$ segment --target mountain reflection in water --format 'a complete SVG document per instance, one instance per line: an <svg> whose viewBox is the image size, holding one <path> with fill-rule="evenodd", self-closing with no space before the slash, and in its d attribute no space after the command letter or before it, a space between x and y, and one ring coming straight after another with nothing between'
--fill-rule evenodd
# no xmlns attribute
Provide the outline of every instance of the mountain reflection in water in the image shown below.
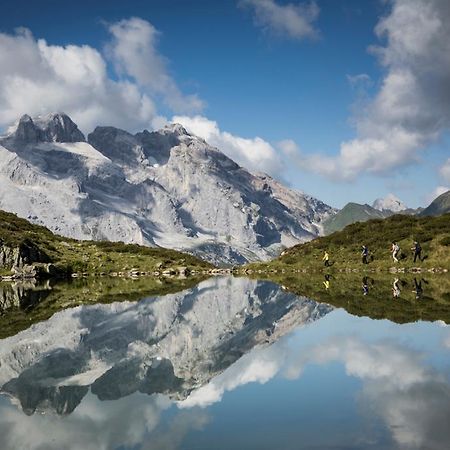
<svg viewBox="0 0 450 450"><path fill-rule="evenodd" d="M19 400L25 413L32 414L37 410L52 411L62 414L72 413L91 387L91 392L101 400L115 400L137 391L148 394L163 393L177 400L186 398L193 389L208 382L212 377L225 369L255 346L271 342L297 325L318 319L330 311L331 307L285 293L272 283L233 278L212 278L189 290L156 298L148 298L138 302L124 302L107 305L95 305L68 309L16 336L3 340L1 350L0 384L4 392Z"/></svg>
<svg viewBox="0 0 450 450"><path fill-rule="evenodd" d="M398 325L389 321L355 317L326 304L299 297L271 282L228 277L211 278L183 291L133 302L88 305L64 310L16 335L1 341L0 358L0 447L7 450L19 448L78 449L108 449L123 448L156 449L211 448L223 449L298 448L446 448L450 438L450 395L449 374L450 328L443 322ZM334 288L332 278L327 292Z"/></svg>

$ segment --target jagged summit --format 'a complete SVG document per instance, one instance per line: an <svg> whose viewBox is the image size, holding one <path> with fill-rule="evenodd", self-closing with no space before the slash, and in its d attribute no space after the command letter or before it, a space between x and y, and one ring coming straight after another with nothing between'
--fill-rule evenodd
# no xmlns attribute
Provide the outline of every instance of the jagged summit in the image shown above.
<svg viewBox="0 0 450 450"><path fill-rule="evenodd" d="M164 134L167 133L172 133L179 136L191 136L191 134L187 132L187 131L181 124L177 123L169 123L171 124L166 124L159 132Z"/></svg>
<svg viewBox="0 0 450 450"><path fill-rule="evenodd" d="M85 138L83 134L69 116L64 113L53 113L43 116L38 116L33 118L26 114L21 117L16 126L9 130L9 137L23 144L32 144L40 142L84 142Z"/></svg>
<svg viewBox="0 0 450 450"><path fill-rule="evenodd" d="M170 124L157 131L151 131L145 130L134 135L124 130L108 126L97 126L93 132L88 135L88 141L93 147L112 160L122 165L127 164L135 168L166 164L169 158L170 153L170 149L179 145L183 141L192 140L196 138L191 135L179 124Z"/></svg>
<svg viewBox="0 0 450 450"><path fill-rule="evenodd" d="M380 211L387 211L398 212L406 210L407 206L398 198L394 194L390 193L385 197L376 199L371 207Z"/></svg>

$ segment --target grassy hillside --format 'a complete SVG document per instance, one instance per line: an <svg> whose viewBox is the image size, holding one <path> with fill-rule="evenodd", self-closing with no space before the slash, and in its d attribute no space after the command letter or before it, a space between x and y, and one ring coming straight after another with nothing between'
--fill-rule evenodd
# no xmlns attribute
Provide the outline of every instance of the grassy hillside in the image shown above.
<svg viewBox="0 0 450 450"><path fill-rule="evenodd" d="M348 226L343 230L285 250L280 257L268 263L250 264L245 268L258 270L299 269L322 270L323 266L322 258L325 250L328 251L332 265L328 270L332 271L359 268L364 269L386 270L392 267L409 269L414 267L433 268L450 268L450 214L437 217L418 217L403 215L396 215L383 220L373 220L362 223L356 223ZM423 262L413 264L411 248L414 240L418 240L421 244L425 258ZM392 241L397 241L402 249L401 261L397 264L392 263L390 248ZM361 251L362 245L368 245L372 259L368 265L361 264Z"/></svg>
<svg viewBox="0 0 450 450"><path fill-rule="evenodd" d="M53 263L56 270L61 273L86 272L91 273L105 273L127 271L134 269L147 272L167 268L186 267L191 270L202 270L212 268L212 265L193 256L172 250L160 248L153 248L131 244L94 241L79 241L56 235L46 228L41 226L35 225L10 213L0 211L0 250L4 254L10 254L14 250L24 255L27 264L36 263ZM3 263L0 259L0 275L10 274L11 264Z"/></svg>
<svg viewBox="0 0 450 450"><path fill-rule="evenodd" d="M442 194L438 197L426 208L419 214L422 216L436 216L450 213L450 191L446 191L448 192Z"/></svg>
<svg viewBox="0 0 450 450"><path fill-rule="evenodd" d="M349 203L335 215L331 217L324 222L324 231L326 235L342 230L348 225L358 222L364 222L376 218L385 218L388 214L375 209L367 204L363 205L355 203Z"/></svg>
<svg viewBox="0 0 450 450"><path fill-rule="evenodd" d="M387 319L397 323L406 323L420 320L429 321L441 320L450 325L450 278L445 274L426 274L422 278L421 274L401 274L375 273L365 277L361 274L349 274L341 273L327 277L328 284L324 275L312 274L296 274L269 273L254 275L260 278L267 279L282 285L284 289L300 296L304 296L319 302L324 302L339 308L343 308L351 314L358 316L365 316L374 319ZM392 292L393 282L397 277L400 294L398 298L393 298ZM424 291L418 299L414 278ZM367 294L363 295L363 284L367 284L368 290Z"/></svg>

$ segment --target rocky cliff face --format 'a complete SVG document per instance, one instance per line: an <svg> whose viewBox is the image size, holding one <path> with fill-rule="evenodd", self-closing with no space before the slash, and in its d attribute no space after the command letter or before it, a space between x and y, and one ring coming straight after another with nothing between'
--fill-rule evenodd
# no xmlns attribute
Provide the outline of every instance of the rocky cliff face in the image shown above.
<svg viewBox="0 0 450 450"><path fill-rule="evenodd" d="M9 270L15 268L19 269L28 264L37 263L46 263L50 262L49 257L32 242L27 240L17 245L12 245L4 243L0 240L0 269L4 269Z"/></svg>
<svg viewBox="0 0 450 450"><path fill-rule="evenodd" d="M268 345L297 326L319 319L330 311L331 307L284 292L280 287L268 282L259 282L241 278L214 278L201 283L197 287L178 293L155 298L148 298L136 303L125 302L74 308L56 314L50 319L1 342L0 351L0 389L19 401L25 413L31 414L37 411L55 412L59 414L71 413L89 390L101 400L117 399L137 391L149 394L163 393L175 399L185 399L191 391L205 384L255 347Z"/></svg>
<svg viewBox="0 0 450 450"><path fill-rule="evenodd" d="M2 315L8 310L14 308L20 308L24 310L39 303L47 297L50 293L50 285L44 285L44 287L36 288L36 282L32 280L27 281L22 281L11 283L0 283L0 315Z"/></svg>
<svg viewBox="0 0 450 450"><path fill-rule="evenodd" d="M23 117L9 135L0 139L0 208L46 226L55 232L79 239L102 239L162 246L190 252L216 263L232 264L267 259L279 252L281 248L311 239L321 233L323 221L334 212L332 208L300 192L288 189L268 176L252 174L198 137L191 135L180 125L173 125L154 132L143 131L134 135L112 127L98 127L85 139L74 123L65 115L57 114L41 118Z"/></svg>
<svg viewBox="0 0 450 450"><path fill-rule="evenodd" d="M24 144L43 142L81 142L85 141L84 136L75 123L65 114L61 113L57 114L52 114L45 116L40 116L33 119L27 115L21 117L12 136L17 143Z"/></svg>

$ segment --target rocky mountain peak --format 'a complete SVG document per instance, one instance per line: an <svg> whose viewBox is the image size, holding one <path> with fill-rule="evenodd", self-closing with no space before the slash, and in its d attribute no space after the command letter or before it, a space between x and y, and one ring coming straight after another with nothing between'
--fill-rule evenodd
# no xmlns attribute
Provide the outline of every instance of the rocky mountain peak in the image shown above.
<svg viewBox="0 0 450 450"><path fill-rule="evenodd" d="M171 133L176 135L177 136L191 136L187 131L181 124L177 123L173 123L171 124L167 124L161 131L160 129L160 133L165 134Z"/></svg>
<svg viewBox="0 0 450 450"><path fill-rule="evenodd" d="M69 116L63 113L54 113L43 116L38 116L33 118L26 114L21 117L15 128L10 135L15 140L24 144L31 144L41 142L84 142L85 138L83 134Z"/></svg>
<svg viewBox="0 0 450 450"><path fill-rule="evenodd" d="M33 143L38 142L39 138L39 132L32 119L29 115L26 114L21 117L13 134L16 140L22 142L29 143Z"/></svg>
<svg viewBox="0 0 450 450"><path fill-rule="evenodd" d="M155 131L151 131L145 130L134 135L123 130L113 127L96 127L94 131L88 135L88 142L95 148L110 159L123 165L125 163L132 166L141 165L143 162L152 165L161 165L166 164L170 156L171 149L183 143L187 144L201 139L189 134L183 126L179 124L168 124L162 129Z"/></svg>
<svg viewBox="0 0 450 450"><path fill-rule="evenodd" d="M402 201L393 194L389 194L385 197L376 199L371 207L380 211L386 211L399 212L404 210L408 208Z"/></svg>

